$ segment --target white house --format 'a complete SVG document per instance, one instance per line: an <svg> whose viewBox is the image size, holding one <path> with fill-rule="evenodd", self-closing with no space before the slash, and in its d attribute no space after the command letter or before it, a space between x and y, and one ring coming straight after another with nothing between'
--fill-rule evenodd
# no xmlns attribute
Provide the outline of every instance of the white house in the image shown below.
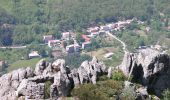
<svg viewBox="0 0 170 100"><path fill-rule="evenodd" d="M48 47L51 47L49 48L59 46L61 45L61 41L59 40L49 40L48 43Z"/></svg>
<svg viewBox="0 0 170 100"><path fill-rule="evenodd" d="M44 35L43 38L43 42L44 40L45 44L47 44L49 40L53 40L53 36L51 35Z"/></svg>
<svg viewBox="0 0 170 100"><path fill-rule="evenodd" d="M111 52L106 54L103 56L106 58L111 58L112 57L114 53Z"/></svg>
<svg viewBox="0 0 170 100"><path fill-rule="evenodd" d="M28 56L29 56L30 59L33 58L41 57L40 56L38 52L39 51L33 51L31 52L30 52Z"/></svg>
<svg viewBox="0 0 170 100"><path fill-rule="evenodd" d="M70 38L74 38L75 37L75 33L71 32L65 32L61 33L62 35L62 39L68 40Z"/></svg>
<svg viewBox="0 0 170 100"><path fill-rule="evenodd" d="M80 46L77 44L74 44L66 46L66 49L67 53L79 52L80 50Z"/></svg>
<svg viewBox="0 0 170 100"><path fill-rule="evenodd" d="M91 47L91 42L89 41L87 42L83 42L82 45L82 49L85 49Z"/></svg>
<svg viewBox="0 0 170 100"><path fill-rule="evenodd" d="M100 28L97 26L95 27L91 27L87 29L87 32L91 33L92 32L98 32Z"/></svg>

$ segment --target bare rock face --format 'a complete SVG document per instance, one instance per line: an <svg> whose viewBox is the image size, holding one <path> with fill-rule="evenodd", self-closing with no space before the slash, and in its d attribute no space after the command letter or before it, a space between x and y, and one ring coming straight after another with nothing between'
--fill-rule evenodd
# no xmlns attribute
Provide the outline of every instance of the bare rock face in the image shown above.
<svg viewBox="0 0 170 100"><path fill-rule="evenodd" d="M41 60L36 64L35 71L35 75L42 75L43 73L43 72L48 65L46 61L43 59Z"/></svg>
<svg viewBox="0 0 170 100"><path fill-rule="evenodd" d="M56 60L54 63L53 61L52 67L55 72L61 71L62 73L66 73L66 71L65 60L61 59Z"/></svg>
<svg viewBox="0 0 170 100"><path fill-rule="evenodd" d="M48 81L52 82L52 86L49 86L51 99L55 100L69 95L70 94L70 90L74 88L74 87L78 87L81 83L82 84L90 82L94 84L96 84L96 83L98 76L103 75L101 74L107 73L107 69L105 65L97 60L98 59L94 57L92 61L84 61L78 69L76 69L70 70L68 66L66 66L65 61L66 60L60 59L59 59L51 63L49 63L42 59L36 65L36 67L34 71L29 67L25 69L22 68L7 74L5 74L1 77L0 78L0 100L15 100L18 98L33 99L37 100L44 99L45 97L45 88L45 83Z"/></svg>
<svg viewBox="0 0 170 100"><path fill-rule="evenodd" d="M28 67L29 68L23 69L24 68L19 69L7 74L5 74L1 77L0 78L0 99L3 100L16 100L17 96L15 92L19 86L23 79L30 77L34 74L33 73L32 69Z"/></svg>
<svg viewBox="0 0 170 100"><path fill-rule="evenodd" d="M71 88L72 84L70 80L67 75L68 74L66 74L59 72L58 73L54 75L54 82L51 87L51 98L54 99L58 99L60 97L65 97L69 95L70 93Z"/></svg>
<svg viewBox="0 0 170 100"><path fill-rule="evenodd" d="M74 87L78 87L80 84L79 73L78 75L77 69L73 69L71 72L71 76L73 80L74 84Z"/></svg>
<svg viewBox="0 0 170 100"><path fill-rule="evenodd" d="M148 90L149 89L156 93L157 96L160 96L163 90L167 88L170 88L170 84L168 84L170 79L170 58L167 54L163 54L155 50L151 49L142 49L138 51L138 53L133 54L127 53L124 57L123 61L119 68L123 71L125 75L130 76L132 75L134 79L140 81L143 85L148 86Z"/></svg>
<svg viewBox="0 0 170 100"><path fill-rule="evenodd" d="M109 66L108 71L107 77L110 79L112 77L112 73L113 69L114 68L110 67Z"/></svg>
<svg viewBox="0 0 170 100"><path fill-rule="evenodd" d="M99 62L98 61L95 57L91 60L93 61L88 62L90 61L84 61L78 69L79 79L80 77L80 82L81 84L90 82L94 84L96 84L96 83L98 76L99 76L103 74L107 73L107 69L105 65L103 63Z"/></svg>

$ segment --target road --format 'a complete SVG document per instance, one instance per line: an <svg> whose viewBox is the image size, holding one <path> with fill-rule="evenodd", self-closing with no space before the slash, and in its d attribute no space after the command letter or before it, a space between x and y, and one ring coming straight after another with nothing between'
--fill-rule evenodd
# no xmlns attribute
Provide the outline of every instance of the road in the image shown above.
<svg viewBox="0 0 170 100"><path fill-rule="evenodd" d="M126 44L121 40L111 33L109 32L106 33L111 37L115 39L121 43L123 47L123 50L126 54L128 52L126 48Z"/></svg>
<svg viewBox="0 0 170 100"><path fill-rule="evenodd" d="M30 45L26 45L22 46L6 46L0 47L0 49L8 49L6 48L15 49L23 49L28 47ZM36 44L42 46L47 44Z"/></svg>
<svg viewBox="0 0 170 100"><path fill-rule="evenodd" d="M0 47L0 49L8 49L6 48L15 49L22 49L28 47L26 46L7 46L5 47Z"/></svg>

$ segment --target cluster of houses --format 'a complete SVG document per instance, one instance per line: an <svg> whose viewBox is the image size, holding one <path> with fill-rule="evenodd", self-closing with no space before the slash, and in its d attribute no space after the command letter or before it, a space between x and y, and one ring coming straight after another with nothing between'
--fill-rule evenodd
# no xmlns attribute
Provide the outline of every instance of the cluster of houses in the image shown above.
<svg viewBox="0 0 170 100"><path fill-rule="evenodd" d="M134 19L130 20L120 21L116 23L112 23L100 26L98 26L87 28L87 34L85 34L81 35L81 38L85 40L84 42L80 44L78 43L77 42L75 38L76 36L77 35L73 32L72 31L66 32L61 33L61 39L56 39L52 36L54 35L45 35L43 38L44 42L49 46L47 47L54 48L64 48L65 52L67 53L80 52L81 49L86 49L90 47L91 45L91 39L97 36L104 35L105 35L107 31L108 32L113 31L113 30L118 31L126 28L126 26L130 24L133 20ZM64 42L68 41L73 39L74 43L64 46Z"/></svg>
<svg viewBox="0 0 170 100"><path fill-rule="evenodd" d="M129 20L119 21L115 23L111 23L104 25L99 26L95 26L87 28L86 33L86 34L81 35L81 38L85 41L80 44L78 43L77 42L75 38L76 38L76 33L75 33L71 31L61 33L61 39L57 39L52 35L44 35L43 38L44 43L50 48L52 48L52 54L57 55L62 54L62 52L67 53L81 52L79 51L83 50L91 47L91 40L97 36L102 36L106 35L107 32L118 31L125 29L131 22L135 20L136 19L131 19ZM31 51L29 54L29 58L32 59L30 58L40 57L40 53L39 55L38 51ZM75 42L70 44L64 45L69 41L72 40ZM105 55L106 57L107 58L114 54L109 53L111 54ZM143 22L139 22L137 23L141 23Z"/></svg>

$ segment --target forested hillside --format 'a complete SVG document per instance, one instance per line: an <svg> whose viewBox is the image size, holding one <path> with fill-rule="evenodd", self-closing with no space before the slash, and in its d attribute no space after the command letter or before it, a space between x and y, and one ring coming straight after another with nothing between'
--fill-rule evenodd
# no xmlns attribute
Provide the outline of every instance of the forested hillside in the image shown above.
<svg viewBox="0 0 170 100"><path fill-rule="evenodd" d="M165 18L170 18L170 0L0 0L0 44L5 45L28 44L34 42L38 42L38 43L42 42L42 35L45 34L54 34L54 35L58 34L62 31L66 31L70 30L81 31L82 28L86 28L90 25L100 24L110 22L116 21L122 19L126 19L136 17L141 20L149 22L153 19L160 19L160 15L163 14Z"/></svg>

